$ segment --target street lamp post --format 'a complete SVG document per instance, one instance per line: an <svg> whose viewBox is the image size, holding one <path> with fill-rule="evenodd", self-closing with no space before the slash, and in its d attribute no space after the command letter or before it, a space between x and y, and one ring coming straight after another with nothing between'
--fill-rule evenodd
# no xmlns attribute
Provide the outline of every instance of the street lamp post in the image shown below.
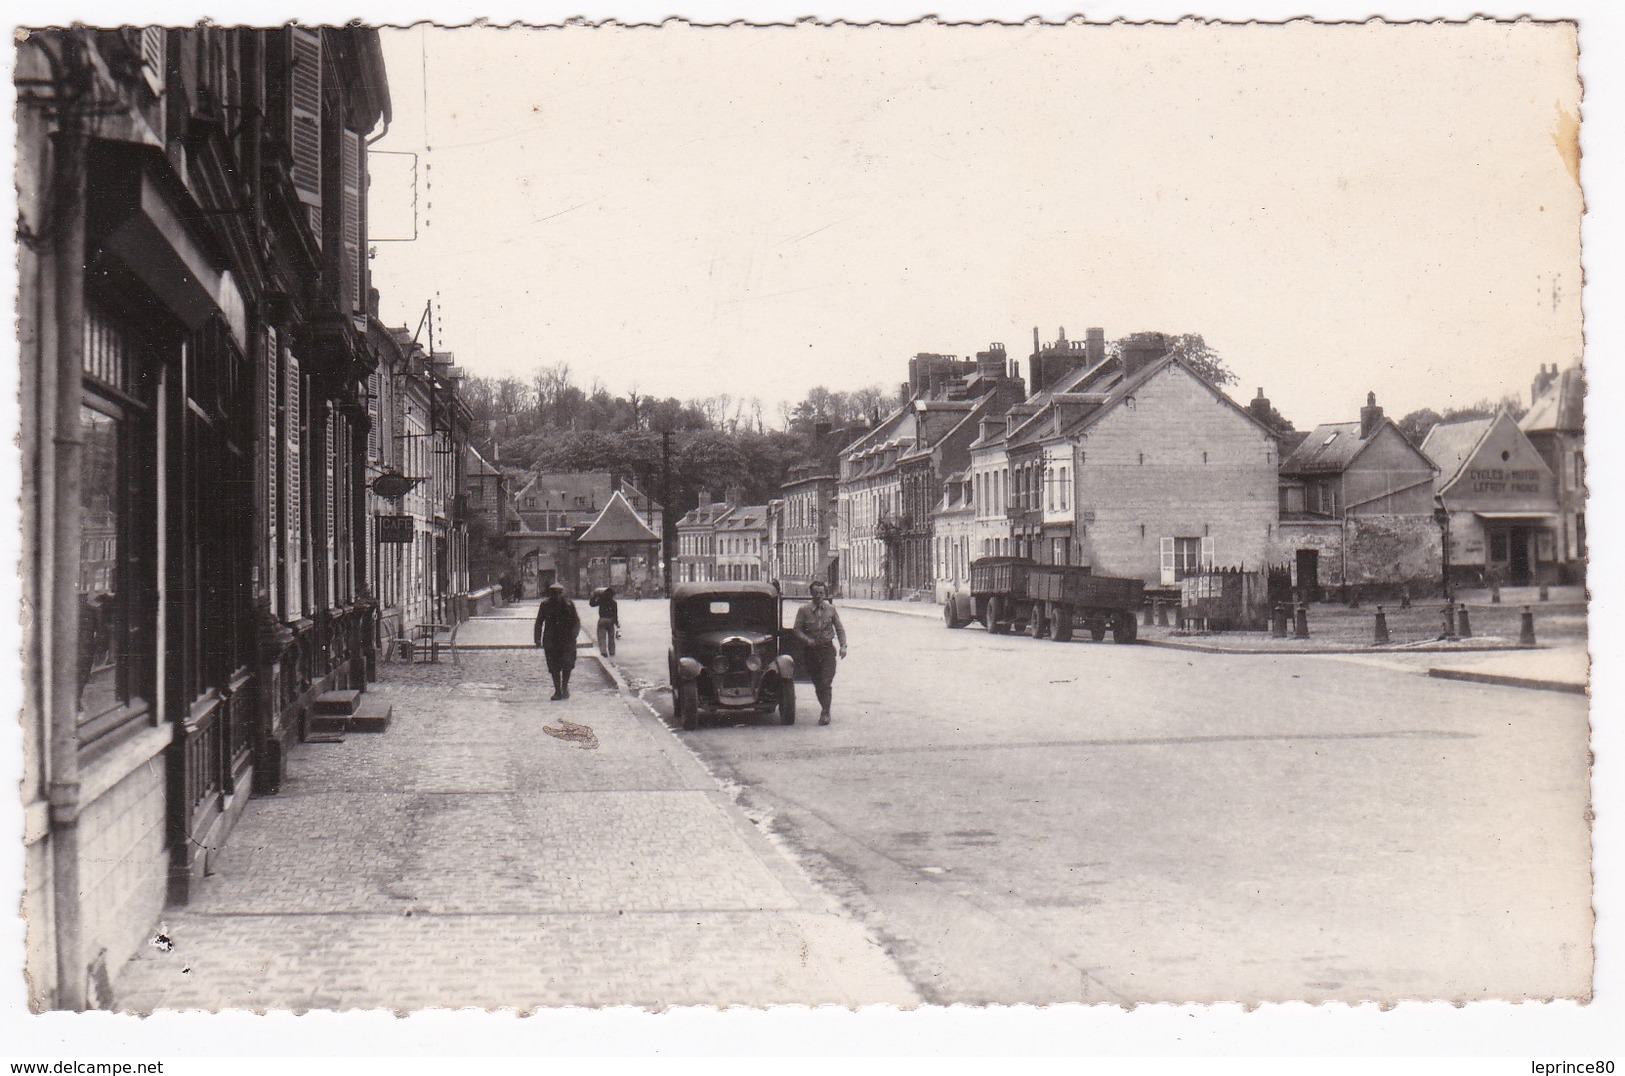
<svg viewBox="0 0 1625 1076"><path fill-rule="evenodd" d="M1450 514L1440 501L1435 507L1434 517L1440 528L1441 534L1442 588L1446 603L1453 601L1453 592L1450 569Z"/></svg>

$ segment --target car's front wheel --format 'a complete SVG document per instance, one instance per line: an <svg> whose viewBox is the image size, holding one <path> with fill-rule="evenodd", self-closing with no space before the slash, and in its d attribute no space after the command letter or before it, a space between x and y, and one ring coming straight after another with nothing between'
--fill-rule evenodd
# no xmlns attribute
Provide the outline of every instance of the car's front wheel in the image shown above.
<svg viewBox="0 0 1625 1076"><path fill-rule="evenodd" d="M793 725L796 721L796 702L795 685L793 680L781 680L778 702L778 711L780 719L782 725Z"/></svg>
<svg viewBox="0 0 1625 1076"><path fill-rule="evenodd" d="M676 696L677 714L684 730L692 731L698 728L699 710L699 698L697 684L692 681L683 681L678 688Z"/></svg>

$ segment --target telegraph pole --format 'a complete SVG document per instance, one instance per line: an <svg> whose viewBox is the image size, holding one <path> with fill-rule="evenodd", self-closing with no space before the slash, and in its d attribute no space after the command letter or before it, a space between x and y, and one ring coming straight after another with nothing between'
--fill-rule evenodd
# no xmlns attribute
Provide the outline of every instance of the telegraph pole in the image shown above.
<svg viewBox="0 0 1625 1076"><path fill-rule="evenodd" d="M662 538L663 582L666 595L670 597L672 584L672 551L676 524L671 494L671 475L670 466L672 431L668 428L661 430L662 473Z"/></svg>

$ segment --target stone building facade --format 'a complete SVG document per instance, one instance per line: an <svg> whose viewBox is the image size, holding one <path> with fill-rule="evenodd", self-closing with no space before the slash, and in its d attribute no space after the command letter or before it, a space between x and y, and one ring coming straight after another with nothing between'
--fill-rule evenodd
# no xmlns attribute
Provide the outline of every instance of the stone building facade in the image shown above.
<svg viewBox="0 0 1625 1076"><path fill-rule="evenodd" d="M369 284L365 252L367 139L390 115L378 35L361 27L263 30L204 26L34 30L17 39L17 207L25 580L24 807L28 979L35 1006L79 1008L105 1001L100 988L146 936L166 900L186 901L255 793L279 788L285 752L321 691L365 686L377 660L377 606L369 586L366 379L379 360L368 336Z"/></svg>
<svg viewBox="0 0 1625 1076"><path fill-rule="evenodd" d="M1369 393L1358 422L1320 424L1307 434L1293 435L1279 469L1279 528L1276 559L1289 567L1294 590L1314 601L1334 590L1381 594L1405 589L1418 596L1439 584L1441 560L1440 530L1434 514L1434 481L1438 468L1385 416L1374 395Z"/></svg>

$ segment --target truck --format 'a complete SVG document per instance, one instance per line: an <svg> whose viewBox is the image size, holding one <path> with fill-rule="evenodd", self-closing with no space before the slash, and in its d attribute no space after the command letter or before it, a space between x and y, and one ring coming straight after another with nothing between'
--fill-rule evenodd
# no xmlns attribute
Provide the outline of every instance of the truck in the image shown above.
<svg viewBox="0 0 1625 1076"><path fill-rule="evenodd" d="M1143 601L1144 581L1137 578L1123 578L1094 575L1088 566L1039 564L1021 557L983 557L971 564L969 592L949 594L944 601L944 621L949 628L963 628L973 621L983 624L990 633L1025 632L1035 638L1047 637L1056 641L1069 641L1077 628L1089 631L1093 641L1102 641L1110 629L1115 643L1133 643L1137 637L1136 613Z"/></svg>

